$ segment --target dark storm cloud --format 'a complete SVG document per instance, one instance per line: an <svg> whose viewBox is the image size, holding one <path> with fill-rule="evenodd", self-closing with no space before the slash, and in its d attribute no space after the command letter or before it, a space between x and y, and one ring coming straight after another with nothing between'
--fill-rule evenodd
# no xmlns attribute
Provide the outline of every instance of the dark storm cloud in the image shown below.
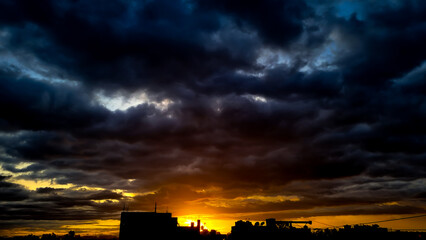
<svg viewBox="0 0 426 240"><path fill-rule="evenodd" d="M21 188L20 185L4 181L9 177L0 175L0 196L1 201L12 201L12 202L16 201L20 201L24 200L28 198L28 191L25 191L27 190Z"/></svg>
<svg viewBox="0 0 426 240"><path fill-rule="evenodd" d="M4 122L3 126L3 130L23 130L27 129L34 130L60 130L78 128L83 128L94 124L108 115L108 112L103 108L90 105L90 98L72 87L57 86L33 80L21 75L20 73L12 69L2 69L0 73L0 89L2 93L0 97L0 106L3 110L0 116Z"/></svg>
<svg viewBox="0 0 426 240"><path fill-rule="evenodd" d="M113 217L115 212L120 209L121 204L113 201L122 200L123 196L120 194L106 190L100 191L96 190L76 189L39 188L35 191L24 190L17 184L6 183L2 182L2 210L0 217L1 220L21 219L32 220L30 219L49 220L69 220L78 219L83 220L90 219L109 218ZM17 193L25 193L24 197L17 197ZM7 193L7 197L3 195L3 193ZM100 200L105 200L102 202L95 202ZM15 194L12 193L13 187ZM78 207L79 209L73 208Z"/></svg>
<svg viewBox="0 0 426 240"><path fill-rule="evenodd" d="M45 194L55 193L56 191L60 191L63 189L57 189L49 187L45 187L43 188L37 188L36 192L38 193Z"/></svg>
<svg viewBox="0 0 426 240"><path fill-rule="evenodd" d="M208 50L203 44L204 39L213 32L219 30L220 24L216 17L202 11L192 10L191 4L183 1L176 1L172 3L161 1L136 2L126 5L119 1L112 2L107 5L102 4L102 8L96 7L102 3L66 2L61 3L45 1L42 12L33 11L34 3L22 1L8 4L3 8L17 12L4 14L5 22L12 23L8 31L13 33L8 42L8 48L19 50L26 44L25 51L29 51L43 61L58 67L68 76L76 77L90 84L130 89L144 85L160 88L166 83L175 82L177 77L182 81L192 81L228 68L250 66L249 59L234 57L227 50L220 47L216 50ZM16 20L15 14L23 16ZM30 39L37 39L36 41L26 42ZM49 46L45 46L44 42L50 42ZM185 69L197 69L189 72ZM36 25L33 29L30 24ZM166 65L168 70L164 71Z"/></svg>
<svg viewBox="0 0 426 240"><path fill-rule="evenodd" d="M426 5L421 1L396 1L389 5L374 1L350 14L338 8L339 1L257 1L248 3L237 1L161 1L111 1L107 3L79 1L1 1L0 12L0 108L0 158L2 169L15 175L14 180L54 179L55 183L103 188L99 191L85 192L75 189L39 188L35 191L26 190L7 179L1 180L3 194L8 196L1 219L82 219L108 218L116 216L123 201L130 202L135 209L149 210L156 200L177 210L188 201L203 209L226 213L278 211L294 209L313 212L291 213L295 216L358 214L395 214L423 212L426 134L425 79ZM107 98L136 94L145 91L149 100L122 111L111 111L99 99L99 91ZM253 195L278 196L298 196L301 201L272 202L268 200L240 200ZM216 198L232 201L245 201L246 205L218 208ZM116 189L144 193L131 199L112 191ZM155 104L167 99L170 104L162 108ZM26 162L32 163L22 168L16 164ZM404 202L399 205L385 205L390 202ZM93 210L76 210L76 206ZM315 208L328 208L321 212Z"/></svg>
<svg viewBox="0 0 426 240"><path fill-rule="evenodd" d="M208 10L215 10L223 14L227 17L233 18L240 27L253 28L257 33L267 44L271 44L280 47L288 43L296 38L302 33L303 27L302 20L311 14L311 9L302 1L295 1L291 0L281 1L270 0L266 1L250 1L250 2L235 0L237 1L199 1L199 5ZM247 27L243 25L249 25Z"/></svg>

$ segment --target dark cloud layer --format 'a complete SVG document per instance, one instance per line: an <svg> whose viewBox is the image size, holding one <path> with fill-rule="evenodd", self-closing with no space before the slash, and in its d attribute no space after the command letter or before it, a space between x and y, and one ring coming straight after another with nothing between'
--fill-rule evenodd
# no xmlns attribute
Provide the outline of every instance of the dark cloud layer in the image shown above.
<svg viewBox="0 0 426 240"><path fill-rule="evenodd" d="M213 1L0 1L0 162L5 176L0 178L1 220L63 220L115 218L125 201L140 210L149 210L154 200L182 214L190 212L258 214L269 211L300 210L279 215L283 217L371 214L412 214L426 211L424 202L426 167L426 85L426 4L422 1L365 1L354 7L347 1ZM18 181L48 180L60 185L73 184L72 188L41 187L35 190L25 189ZM129 106L116 111L111 107L118 98L133 103ZM297 201L286 198L276 201L279 196L297 196ZM184 208L186 202L194 205L193 209ZM140 194L135 196L124 195L125 192Z"/></svg>

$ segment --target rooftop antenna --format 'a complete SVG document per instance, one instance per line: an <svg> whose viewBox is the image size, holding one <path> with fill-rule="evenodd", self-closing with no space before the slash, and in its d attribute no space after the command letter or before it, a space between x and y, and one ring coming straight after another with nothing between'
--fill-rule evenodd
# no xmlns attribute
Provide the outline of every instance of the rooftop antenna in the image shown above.
<svg viewBox="0 0 426 240"><path fill-rule="evenodd" d="M125 210L125 206L126 208L125 203L123 203L123 211L122 209L123 213Z"/></svg>
<svg viewBox="0 0 426 240"><path fill-rule="evenodd" d="M155 202L155 211L154 211L156 214L157 210L157 202Z"/></svg>
<svg viewBox="0 0 426 240"><path fill-rule="evenodd" d="M166 208L166 213L168 213L168 205Z"/></svg>

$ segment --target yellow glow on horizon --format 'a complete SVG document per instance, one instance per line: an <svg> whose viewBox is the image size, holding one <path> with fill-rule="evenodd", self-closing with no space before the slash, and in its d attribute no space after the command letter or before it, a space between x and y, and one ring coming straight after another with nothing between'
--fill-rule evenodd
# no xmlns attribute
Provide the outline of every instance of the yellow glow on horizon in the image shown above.
<svg viewBox="0 0 426 240"><path fill-rule="evenodd" d="M111 190L116 193L121 194L125 197L128 197L133 198L137 196L142 196L151 194L155 194L155 192L153 191L140 193L138 192L128 192L122 189L113 189L115 190Z"/></svg>
<svg viewBox="0 0 426 240"><path fill-rule="evenodd" d="M414 216L417 214L403 215L353 215L331 216L322 216L306 218L299 218L295 220L308 219L313 221L312 228L333 228L329 226L320 223L323 223L334 226L338 227L342 227L344 225L351 225L363 223L367 223L387 220L391 219L406 218L404 217ZM426 224L426 217L419 218L407 219L386 222L376 223L381 227L392 229L423 229ZM371 223L370 225L375 223Z"/></svg>
<svg viewBox="0 0 426 240"><path fill-rule="evenodd" d="M201 226L204 226L204 229L211 230L215 230L222 233L223 234L230 232L232 226L234 225L235 221L234 219L224 219L218 218L214 215L184 215L182 216L178 216L178 221L180 226L190 226L192 221L196 227L198 218L201 222Z"/></svg>
<svg viewBox="0 0 426 240"><path fill-rule="evenodd" d="M122 192L122 195L126 197L131 197L132 198L138 195L138 193L134 193Z"/></svg>
<svg viewBox="0 0 426 240"><path fill-rule="evenodd" d="M38 227L20 227L12 229L6 229L0 230L0 235L7 236L27 235L29 234L40 235L53 232L58 235L63 235L71 231L75 231L77 235L109 235L118 236L119 230L120 220L114 220L110 220L66 221L62 224L50 229L45 229ZM279 220L312 221L314 223L308 226L313 229L318 228L334 228L331 226L341 227L346 224L354 225L352 224L362 223L407 217L412 215L346 215L342 216L321 216L305 218L282 219L276 218ZM210 215L187 215L177 216L180 226L189 226L192 221L196 227L197 219L200 219L202 224L209 230L216 230L222 234L226 234L230 232L236 221L241 220L248 220L247 218L235 216L238 214L220 214L216 215L212 214ZM409 219L401 221L378 223L380 227L385 227L391 229L422 229L426 224L426 217L421 218ZM270 217L267 213L263 213L258 220L249 219L252 223L261 222ZM57 223L62 221L46 221L46 223L53 222ZM305 224L300 224L295 227L301 227Z"/></svg>
<svg viewBox="0 0 426 240"><path fill-rule="evenodd" d="M21 162L15 166L16 169L20 169L20 170L25 168L33 164L29 162Z"/></svg>
<svg viewBox="0 0 426 240"><path fill-rule="evenodd" d="M253 195L251 196L245 197L241 197L234 199L237 200L258 200L266 202L273 202L296 201L300 201L300 198L297 196L292 195L288 196L284 195L271 196Z"/></svg>
<svg viewBox="0 0 426 240"><path fill-rule="evenodd" d="M213 193L222 191L222 188L214 186L211 186L211 187L200 189L195 190L195 192L200 193Z"/></svg>
<svg viewBox="0 0 426 240"><path fill-rule="evenodd" d="M395 202L387 202L379 204L377 205L382 206L390 206L401 205L399 203L394 201Z"/></svg>
<svg viewBox="0 0 426 240"><path fill-rule="evenodd" d="M0 174L6 176L11 176L13 177L18 175L18 174L11 172L3 168L2 164L0 162Z"/></svg>
<svg viewBox="0 0 426 240"><path fill-rule="evenodd" d="M182 226L191 226L192 223L194 223L195 228L197 225L197 220L199 219L193 220L195 219L186 219L186 220L184 224L184 225L179 224ZM200 218L200 226L201 224L200 229L202 229L209 230L205 224L207 223L203 223Z"/></svg>
<svg viewBox="0 0 426 240"><path fill-rule="evenodd" d="M204 202L206 205L214 207L219 207L230 208L238 206L243 206L249 202L251 201L272 202L270 203L284 202L288 201L293 202L300 201L300 197L293 195L286 196L288 195L265 196L259 195L249 195L251 196L239 197L231 199L219 198L211 199L207 201Z"/></svg>
<svg viewBox="0 0 426 240"><path fill-rule="evenodd" d="M128 197L133 198L138 195L140 194L136 193L127 192L121 189L114 189L116 190L111 190L116 193L121 194L125 197Z"/></svg>
<svg viewBox="0 0 426 240"><path fill-rule="evenodd" d="M190 226L192 221L196 227L198 218L201 220L201 224L205 229L214 230L225 234L230 232L236 221L241 220L249 220L255 223L265 221L266 218L274 217L278 220L286 220L311 221L314 223L309 228L326 228L341 227L347 224L351 225L365 223L415 216L415 214L405 215L404 214L368 215L313 216L315 217L297 218L288 219L275 216L291 216L311 214L320 214L334 209L321 208L308 210L293 210L261 212L221 213L214 212L214 208L209 208L209 206L232 209L236 209L253 202L276 203L290 201L290 202L301 201L300 197L293 195L278 195L274 196L248 195L250 196L238 197L230 199L216 197L202 198L180 205L176 205L174 209L177 213L178 221L181 226ZM35 234L39 235L53 232L58 235L65 234L69 231L74 230L76 234L85 235L99 235L101 234L118 236L120 220L96 220L82 221L73 220L69 221L47 221L55 224L47 225L51 229L45 229L41 227L19 227L12 229L6 229L0 230L0 235L6 236ZM80 191L98 191L107 190L104 188L70 184L58 184L55 179L45 179L35 180L19 179L19 176L26 175L22 173L16 174L2 168L0 163L0 173L10 176L6 181L21 185L29 190L34 191L38 188L48 187L68 189ZM423 229L426 224L426 217L421 218L407 219L396 221L378 223L379 226L391 229ZM129 200L137 196L142 196L156 193L155 191L145 192L128 192L123 189L116 189L111 191L121 194ZM213 197L215 192L221 192L220 188L213 187L204 189L196 190L197 193L210 193ZM118 203L120 200L112 199L104 199L100 200L91 200L96 203ZM390 206L401 205L402 203L395 201L391 201L375 205L384 206ZM24 168L28 166L28 163L22 163L18 168ZM193 214L198 212L202 214Z"/></svg>
<svg viewBox="0 0 426 240"><path fill-rule="evenodd" d="M77 186L73 187L73 190L82 191L102 191L107 189L98 187L93 187L82 185L84 186Z"/></svg>
<svg viewBox="0 0 426 240"><path fill-rule="evenodd" d="M94 221L89 224L85 223L81 224L67 225L62 225L61 228L70 229L75 229L77 233L77 231L83 229L104 229L119 228L120 222L120 220L116 220L111 219L107 220L96 220Z"/></svg>
<svg viewBox="0 0 426 240"><path fill-rule="evenodd" d="M34 191L38 188L43 188L47 187L56 188L70 189L80 191L78 190L99 191L106 190L106 188L85 186L85 185L80 186L70 183L64 184L60 184L56 183L56 178L48 179L36 179L32 180L26 179L20 179L19 176L25 176L27 173L15 173L8 171L3 168L0 163L0 174L2 175L11 176L6 181L17 184L21 185L25 188L29 190ZM22 162L14 166L18 169L22 169L31 165L33 163Z"/></svg>
<svg viewBox="0 0 426 240"><path fill-rule="evenodd" d="M116 199L103 199L101 200L91 200L92 202L99 203L117 203L120 201Z"/></svg>
<svg viewBox="0 0 426 240"><path fill-rule="evenodd" d="M57 184L54 179L48 180L45 179L41 180L34 180L20 179L12 178L8 181L17 184L19 184L23 186L29 190L35 191L38 188L50 187L53 188L63 188L67 189L70 188L75 187L75 185L70 183L64 184Z"/></svg>
<svg viewBox="0 0 426 240"><path fill-rule="evenodd" d="M201 220L202 225L204 225L210 230L214 229L224 234L231 232L231 227L234 226L236 221L240 220L247 221L251 221L252 223L265 221L268 218L273 217L270 212L259 213L256 218L252 218L254 213L228 214L193 215L188 215L178 216L178 220L181 226L189 226L192 220L196 224L197 219ZM415 214L408 215L352 215L330 216L320 216L301 218L275 218L278 220L310 221L312 221L312 225L307 226L313 229L318 228L332 228L336 227L340 228L344 225L350 225L380 221L392 219L405 218L403 217L415 216ZM401 229L405 230L414 229L423 229L426 224L426 217L418 218L400 220L388 222L377 223L380 227L384 227L390 229ZM297 227L303 227L305 224L294 225Z"/></svg>
<svg viewBox="0 0 426 240"><path fill-rule="evenodd" d="M47 228L38 226L38 225L26 227L19 227L11 229L0 229L0 236L23 236L31 234L35 235L40 236L44 234L49 234L54 233L57 235L64 235L71 231L75 231L75 235L88 236L98 236L103 235L118 236L119 232L119 228L120 222L119 220L109 219L111 220L72 220L63 222L66 224L61 224L62 221L56 221L40 220L47 225L53 223L60 223L53 228Z"/></svg>

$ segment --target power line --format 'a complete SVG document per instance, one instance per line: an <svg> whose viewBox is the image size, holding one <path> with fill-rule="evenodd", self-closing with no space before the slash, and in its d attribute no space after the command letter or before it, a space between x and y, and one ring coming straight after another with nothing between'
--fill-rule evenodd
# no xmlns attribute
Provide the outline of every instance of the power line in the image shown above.
<svg viewBox="0 0 426 240"><path fill-rule="evenodd" d="M369 222L354 224L351 225L362 225L378 223L394 221L400 220L411 219L415 218L426 217L426 214L422 214L424 215L419 215L407 217L397 218L384 220ZM346 225L336 226L325 223L317 221L313 221L312 219L312 222L314 222L328 226L335 228L337 228L345 226Z"/></svg>
<svg viewBox="0 0 426 240"><path fill-rule="evenodd" d="M392 229L389 231L426 231L426 228L417 228L419 229L415 228L417 229Z"/></svg>
<svg viewBox="0 0 426 240"><path fill-rule="evenodd" d="M313 221L312 219L312 222L320 223L321 224L332 227L336 227L336 226L324 223L317 221Z"/></svg>
<svg viewBox="0 0 426 240"><path fill-rule="evenodd" d="M425 217L426 215L426 214L422 214L424 215L419 215L415 216L407 217L392 219L378 221L363 223L359 223L362 224L367 224L378 223L385 222L394 221L408 219L423 217Z"/></svg>
<svg viewBox="0 0 426 240"><path fill-rule="evenodd" d="M359 223L356 225L361 225L370 224L386 222L401 220L416 218L425 217L426 215L426 214L421 215L407 217L399 218L383 220L379 221L367 222L363 223ZM335 227L337 228L345 226L346 225L342 225L340 226ZM357 224L353 224L351 225L355 225Z"/></svg>

